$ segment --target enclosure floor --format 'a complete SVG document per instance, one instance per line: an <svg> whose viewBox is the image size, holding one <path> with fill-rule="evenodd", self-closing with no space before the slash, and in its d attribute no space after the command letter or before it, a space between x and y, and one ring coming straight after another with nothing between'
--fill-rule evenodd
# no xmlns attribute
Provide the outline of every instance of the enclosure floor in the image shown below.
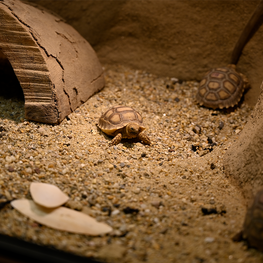
<svg viewBox="0 0 263 263"><path fill-rule="evenodd" d="M70 200L65 206L84 212L113 227L113 231L106 236L94 237L55 230L32 221L12 208L10 204L0 210L0 232L39 244L110 262L147 262L151 263L170 262L200 263L205 262L262 262L263 254L248 247L244 241L236 243L230 239L242 229L246 208L242 195L227 179L224 174L222 159L224 153L241 132L252 110L242 102L236 109L222 111L212 110L197 106L194 99L198 83L194 82L181 82L174 78L158 77L148 73L119 66L105 66L106 87L86 102L59 125L55 126L36 123L24 120L23 102L12 99L0 98L0 197L1 201L17 198L31 198L29 191L29 184L34 181L54 184L70 196ZM137 141L123 141L117 146L109 147L110 138L100 131L96 125L102 113L114 105L125 105L133 107L142 114L147 133L153 143L148 147Z"/></svg>

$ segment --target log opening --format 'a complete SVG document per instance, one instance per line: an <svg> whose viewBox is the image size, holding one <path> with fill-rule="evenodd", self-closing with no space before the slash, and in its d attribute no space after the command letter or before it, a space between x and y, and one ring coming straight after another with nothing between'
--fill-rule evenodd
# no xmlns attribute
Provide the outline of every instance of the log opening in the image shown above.
<svg viewBox="0 0 263 263"><path fill-rule="evenodd" d="M13 69L11 64L6 56L0 51L0 96L2 96L6 98L14 98L25 101L23 91L21 86Z"/></svg>

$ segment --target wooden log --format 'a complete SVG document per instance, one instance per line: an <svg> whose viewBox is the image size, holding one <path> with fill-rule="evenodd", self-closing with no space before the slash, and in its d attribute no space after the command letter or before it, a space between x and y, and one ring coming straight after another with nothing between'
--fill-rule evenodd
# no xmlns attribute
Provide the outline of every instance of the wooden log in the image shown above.
<svg viewBox="0 0 263 263"><path fill-rule="evenodd" d="M102 68L94 51L87 41L75 30L70 26L65 23L59 18L48 12L24 3L18 0L2 0L0 3L0 50L7 58L11 64L24 93L25 103L25 117L30 120L46 123L54 124L59 123L68 115L95 93L104 87L104 78Z"/></svg>

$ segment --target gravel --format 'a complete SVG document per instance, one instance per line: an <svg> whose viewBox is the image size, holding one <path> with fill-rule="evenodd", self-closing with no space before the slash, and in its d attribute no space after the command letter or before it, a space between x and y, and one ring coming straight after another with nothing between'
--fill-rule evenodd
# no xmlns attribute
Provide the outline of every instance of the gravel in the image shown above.
<svg viewBox="0 0 263 263"><path fill-rule="evenodd" d="M81 255L112 262L197 262L262 262L263 254L248 248L245 242L234 243L231 238L241 230L246 210L241 194L226 178L223 171L222 158L226 150L239 135L247 121L252 109L244 103L233 109L220 111L207 109L196 104L194 99L198 82L177 82L176 78L158 77L149 73L120 66L105 66L106 87L90 99L56 126L30 122L24 119L23 101L0 97L0 198L2 202L18 198L30 198L29 189L30 182L42 182L56 185L70 197L70 201L65 205L73 209L79 210L113 227L113 231L105 236L93 237L59 231L38 224L22 215L7 204L0 211L0 233L14 236L46 246L51 246ZM97 128L98 119L105 110L116 105L127 105L133 107L142 114L152 145L146 146L137 141L124 140L117 146L109 147L110 138Z"/></svg>

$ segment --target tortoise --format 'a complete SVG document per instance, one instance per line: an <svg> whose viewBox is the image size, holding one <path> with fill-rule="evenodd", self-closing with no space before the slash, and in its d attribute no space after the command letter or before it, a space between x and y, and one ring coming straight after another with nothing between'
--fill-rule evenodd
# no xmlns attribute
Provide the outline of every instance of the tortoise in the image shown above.
<svg viewBox="0 0 263 263"><path fill-rule="evenodd" d="M116 145L120 142L122 138L132 139L133 138L137 138L144 143L150 145L151 143L149 137L143 132L146 128L143 124L143 120L141 115L137 111L130 107L126 106L120 106L122 105L111 108L104 113L102 115L99 120L98 127L105 133L110 136L114 137L109 145Z"/></svg>
<svg viewBox="0 0 263 263"><path fill-rule="evenodd" d="M244 91L249 85L248 80L242 73L237 73L235 64L231 64L226 67L215 68L206 73L205 77L201 81L199 85L198 91L196 95L196 99L199 104L209 108L215 109L219 108L220 109L226 108L233 107L239 102L242 96Z"/></svg>
<svg viewBox="0 0 263 263"><path fill-rule="evenodd" d="M243 230L236 234L233 238L234 241L238 241L245 240L248 242L248 247L253 247L263 252L263 188L256 193L256 194L254 198L253 203L248 209L245 218L243 225Z"/></svg>

